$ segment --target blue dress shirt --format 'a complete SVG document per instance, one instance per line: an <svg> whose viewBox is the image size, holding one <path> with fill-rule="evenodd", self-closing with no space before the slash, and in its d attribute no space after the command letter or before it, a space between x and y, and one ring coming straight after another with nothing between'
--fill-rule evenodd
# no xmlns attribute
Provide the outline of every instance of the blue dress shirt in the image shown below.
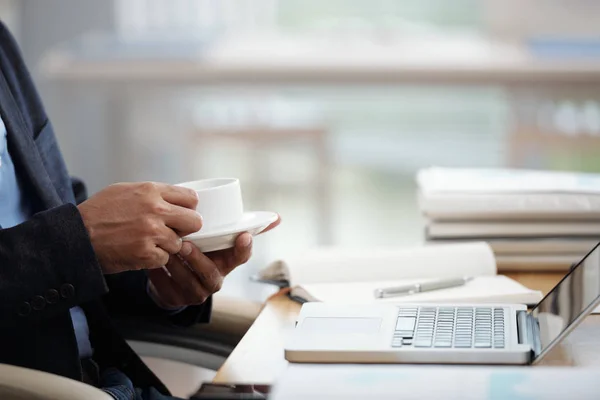
<svg viewBox="0 0 600 400"><path fill-rule="evenodd" d="M17 178L13 163L8 153L7 142L7 132L4 123L0 116L0 223L2 227L7 228L18 224L29 218L30 214L30 210L26 201L22 197Z"/></svg>

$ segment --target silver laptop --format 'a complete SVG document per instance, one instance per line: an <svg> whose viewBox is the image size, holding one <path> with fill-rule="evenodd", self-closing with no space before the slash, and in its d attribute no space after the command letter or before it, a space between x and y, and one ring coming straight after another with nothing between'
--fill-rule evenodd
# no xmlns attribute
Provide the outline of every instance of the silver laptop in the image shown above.
<svg viewBox="0 0 600 400"><path fill-rule="evenodd" d="M526 305L504 304L429 304L335 305L315 302L303 304L296 326L285 344L285 358L291 362L326 363L442 363L465 364L536 364L600 304L600 249L598 244L536 305L528 312Z"/></svg>

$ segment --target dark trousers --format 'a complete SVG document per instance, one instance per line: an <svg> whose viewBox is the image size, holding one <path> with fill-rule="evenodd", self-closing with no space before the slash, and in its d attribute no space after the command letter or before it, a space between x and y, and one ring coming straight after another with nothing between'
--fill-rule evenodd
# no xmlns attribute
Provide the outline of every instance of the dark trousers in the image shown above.
<svg viewBox="0 0 600 400"><path fill-rule="evenodd" d="M99 388L113 397L117 400L182 400L177 398L163 395L153 388L143 389L135 388L129 378L119 370L110 368L104 371L100 377Z"/></svg>

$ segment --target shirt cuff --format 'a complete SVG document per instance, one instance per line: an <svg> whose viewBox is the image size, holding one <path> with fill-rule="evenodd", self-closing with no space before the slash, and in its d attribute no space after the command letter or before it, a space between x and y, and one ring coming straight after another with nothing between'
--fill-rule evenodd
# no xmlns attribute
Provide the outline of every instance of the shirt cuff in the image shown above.
<svg viewBox="0 0 600 400"><path fill-rule="evenodd" d="M146 285L146 291L148 295L159 308L166 311L170 315L175 315L181 312L186 309L186 306L172 308L168 308L161 305L160 306L160 301L150 289L150 282L148 281Z"/></svg>

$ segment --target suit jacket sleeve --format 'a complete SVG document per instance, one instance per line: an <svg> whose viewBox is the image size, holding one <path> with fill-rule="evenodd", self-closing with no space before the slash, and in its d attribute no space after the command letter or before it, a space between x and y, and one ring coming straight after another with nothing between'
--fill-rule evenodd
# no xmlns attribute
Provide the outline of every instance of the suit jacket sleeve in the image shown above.
<svg viewBox="0 0 600 400"><path fill-rule="evenodd" d="M212 299L210 298L202 305L188 307L184 310L174 315L168 311L161 308L149 297L147 291L148 279L145 271L132 271L119 274L104 276L110 291L104 297L104 304L112 315L121 316L162 317L168 322L178 325L187 326L201 322L208 322L210 318ZM82 181L76 178L72 178L72 184L74 196L78 204L86 200L87 196L86 187Z"/></svg>
<svg viewBox="0 0 600 400"><path fill-rule="evenodd" d="M104 277L82 219L75 205L68 203L58 207L35 214L31 219L14 227L0 230L0 327L34 323L68 311L72 307L103 297L110 313L119 314L160 317L178 325L188 325L209 320L211 306L210 300L202 305L189 307L177 315L173 315L157 306L149 297L146 289L147 279L144 271L134 271ZM79 188L75 194L79 200L84 199L85 188L81 182L74 181Z"/></svg>
<svg viewBox="0 0 600 400"><path fill-rule="evenodd" d="M67 204L36 214L28 221L8 229L0 229L0 300L0 326L13 326L43 320L64 312L74 306L100 297L108 290L85 227L77 208L71 204Z"/></svg>

